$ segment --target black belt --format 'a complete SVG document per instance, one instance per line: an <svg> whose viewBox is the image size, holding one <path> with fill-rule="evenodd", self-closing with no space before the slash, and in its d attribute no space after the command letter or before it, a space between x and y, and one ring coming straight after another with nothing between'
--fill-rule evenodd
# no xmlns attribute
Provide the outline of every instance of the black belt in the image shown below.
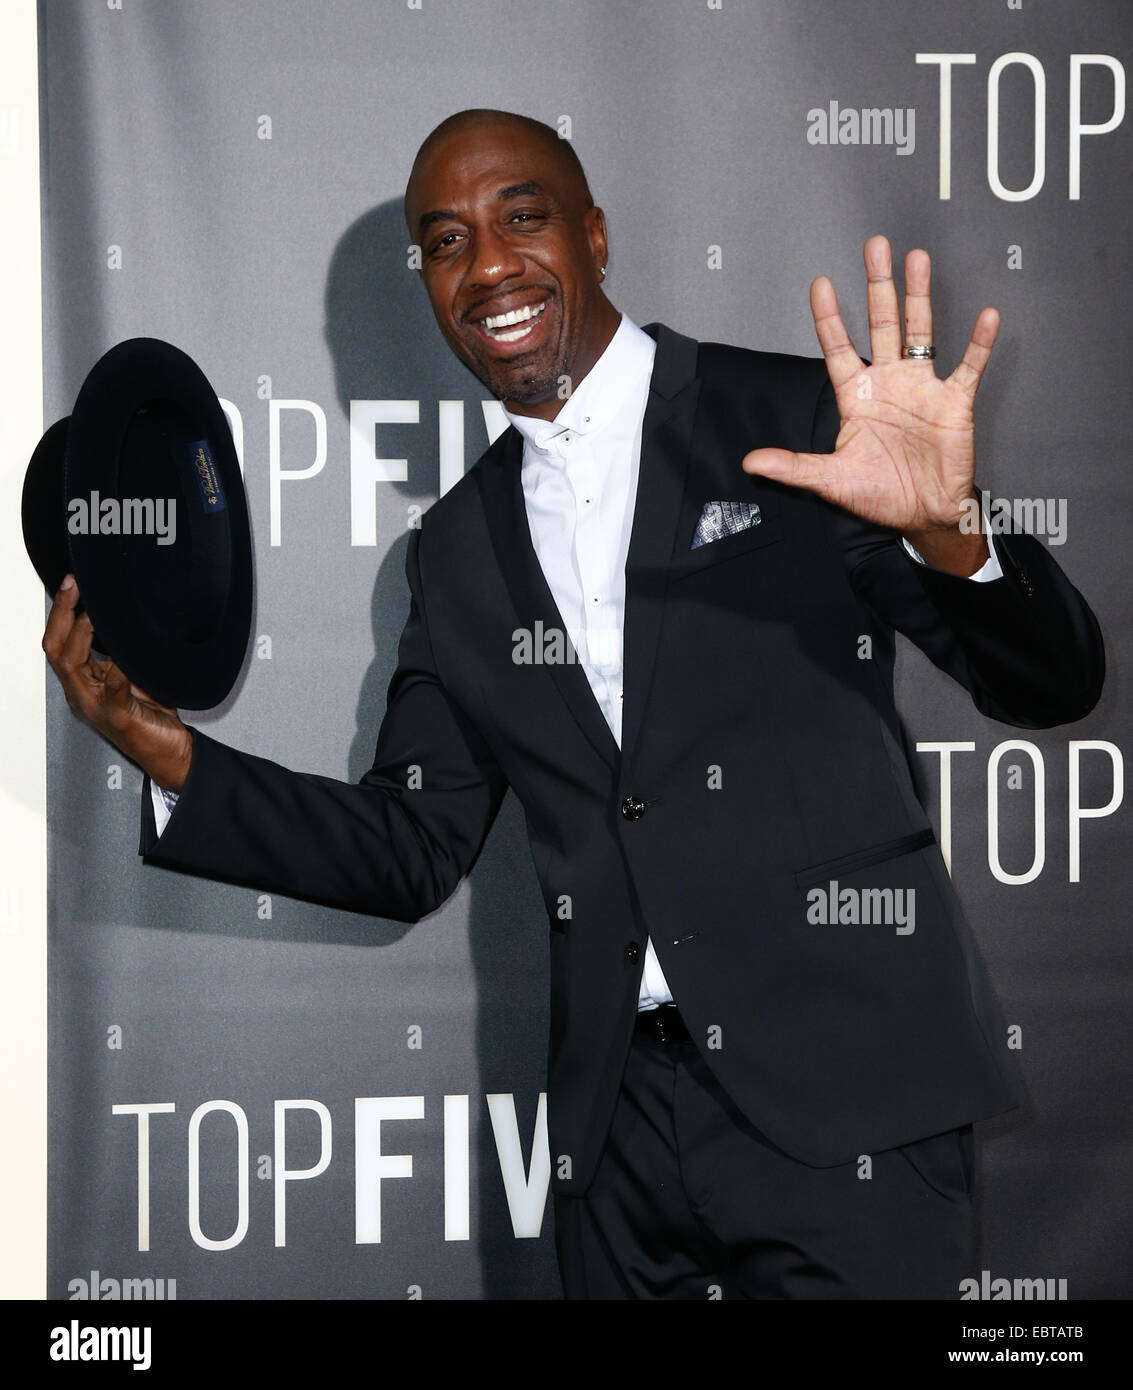
<svg viewBox="0 0 1133 1390"><path fill-rule="evenodd" d="M639 1011L636 1016L635 1032L640 1035L645 1035L661 1043L674 1043L691 1042L691 1036L675 1004L664 1004L658 1007Z"/></svg>

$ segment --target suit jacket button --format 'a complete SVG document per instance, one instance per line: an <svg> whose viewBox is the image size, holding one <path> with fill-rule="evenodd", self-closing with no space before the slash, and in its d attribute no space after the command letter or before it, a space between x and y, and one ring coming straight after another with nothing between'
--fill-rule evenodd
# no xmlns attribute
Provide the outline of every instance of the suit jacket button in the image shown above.
<svg viewBox="0 0 1133 1390"><path fill-rule="evenodd" d="M639 960L639 946L637 942L631 941L625 947L624 955L627 962L634 965Z"/></svg>
<svg viewBox="0 0 1133 1390"><path fill-rule="evenodd" d="M635 796L631 795L624 798L620 808L622 816L629 821L634 821L639 819L644 815L645 807L644 801Z"/></svg>

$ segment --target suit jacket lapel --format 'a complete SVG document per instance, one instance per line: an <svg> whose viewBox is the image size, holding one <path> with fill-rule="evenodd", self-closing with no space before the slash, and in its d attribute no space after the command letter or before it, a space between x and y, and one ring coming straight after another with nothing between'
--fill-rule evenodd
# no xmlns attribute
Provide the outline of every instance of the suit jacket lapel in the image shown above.
<svg viewBox="0 0 1133 1390"><path fill-rule="evenodd" d="M494 445L477 470L489 530L496 557L522 625L534 633L538 621L545 630L567 631L544 575L533 546L521 484L523 442L519 432L510 426ZM611 767L617 767L618 746L592 691L583 667L577 662L550 664L541 669L549 673L576 722Z"/></svg>
<svg viewBox="0 0 1133 1390"><path fill-rule="evenodd" d="M700 383L696 375L697 342L657 323L644 328L658 343L643 426L638 486L626 571L626 605L623 638L623 721L621 747L623 776L632 770L635 747L649 696L654 661L663 613L669 564L680 544L678 529L690 457L694 418Z"/></svg>

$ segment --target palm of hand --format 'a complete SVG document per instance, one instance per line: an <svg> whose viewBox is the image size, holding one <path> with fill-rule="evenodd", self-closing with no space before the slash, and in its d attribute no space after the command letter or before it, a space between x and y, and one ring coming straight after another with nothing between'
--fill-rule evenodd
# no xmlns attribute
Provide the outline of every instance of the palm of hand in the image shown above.
<svg viewBox="0 0 1133 1390"><path fill-rule="evenodd" d="M864 518L904 532L955 526L963 514L963 502L972 495L975 466L973 415L970 397L948 380L938 380L929 362L902 361L865 367L836 391L841 426L829 464L820 473L823 494L831 501Z"/></svg>
<svg viewBox="0 0 1133 1390"><path fill-rule="evenodd" d="M925 251L910 251L905 261L906 301L903 335L888 243L879 235L865 243L872 364L867 367L858 355L843 324L831 281L822 276L811 285L811 308L842 422L833 453L821 454L766 448L753 450L743 458L744 470L812 491L867 520L911 536L956 529L974 489L975 466L973 401L998 331L998 313L992 308L982 310L961 361L948 378L937 378L932 361L904 358L902 345L931 345L933 329L929 288L931 264Z"/></svg>

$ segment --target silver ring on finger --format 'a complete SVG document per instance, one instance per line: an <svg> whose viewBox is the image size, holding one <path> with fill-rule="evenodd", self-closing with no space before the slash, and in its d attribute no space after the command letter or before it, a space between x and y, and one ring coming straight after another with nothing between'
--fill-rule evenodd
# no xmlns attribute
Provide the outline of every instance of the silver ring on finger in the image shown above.
<svg viewBox="0 0 1133 1390"><path fill-rule="evenodd" d="M936 356L936 346L931 345L919 345L905 346L902 354L905 359L916 360L934 360Z"/></svg>

